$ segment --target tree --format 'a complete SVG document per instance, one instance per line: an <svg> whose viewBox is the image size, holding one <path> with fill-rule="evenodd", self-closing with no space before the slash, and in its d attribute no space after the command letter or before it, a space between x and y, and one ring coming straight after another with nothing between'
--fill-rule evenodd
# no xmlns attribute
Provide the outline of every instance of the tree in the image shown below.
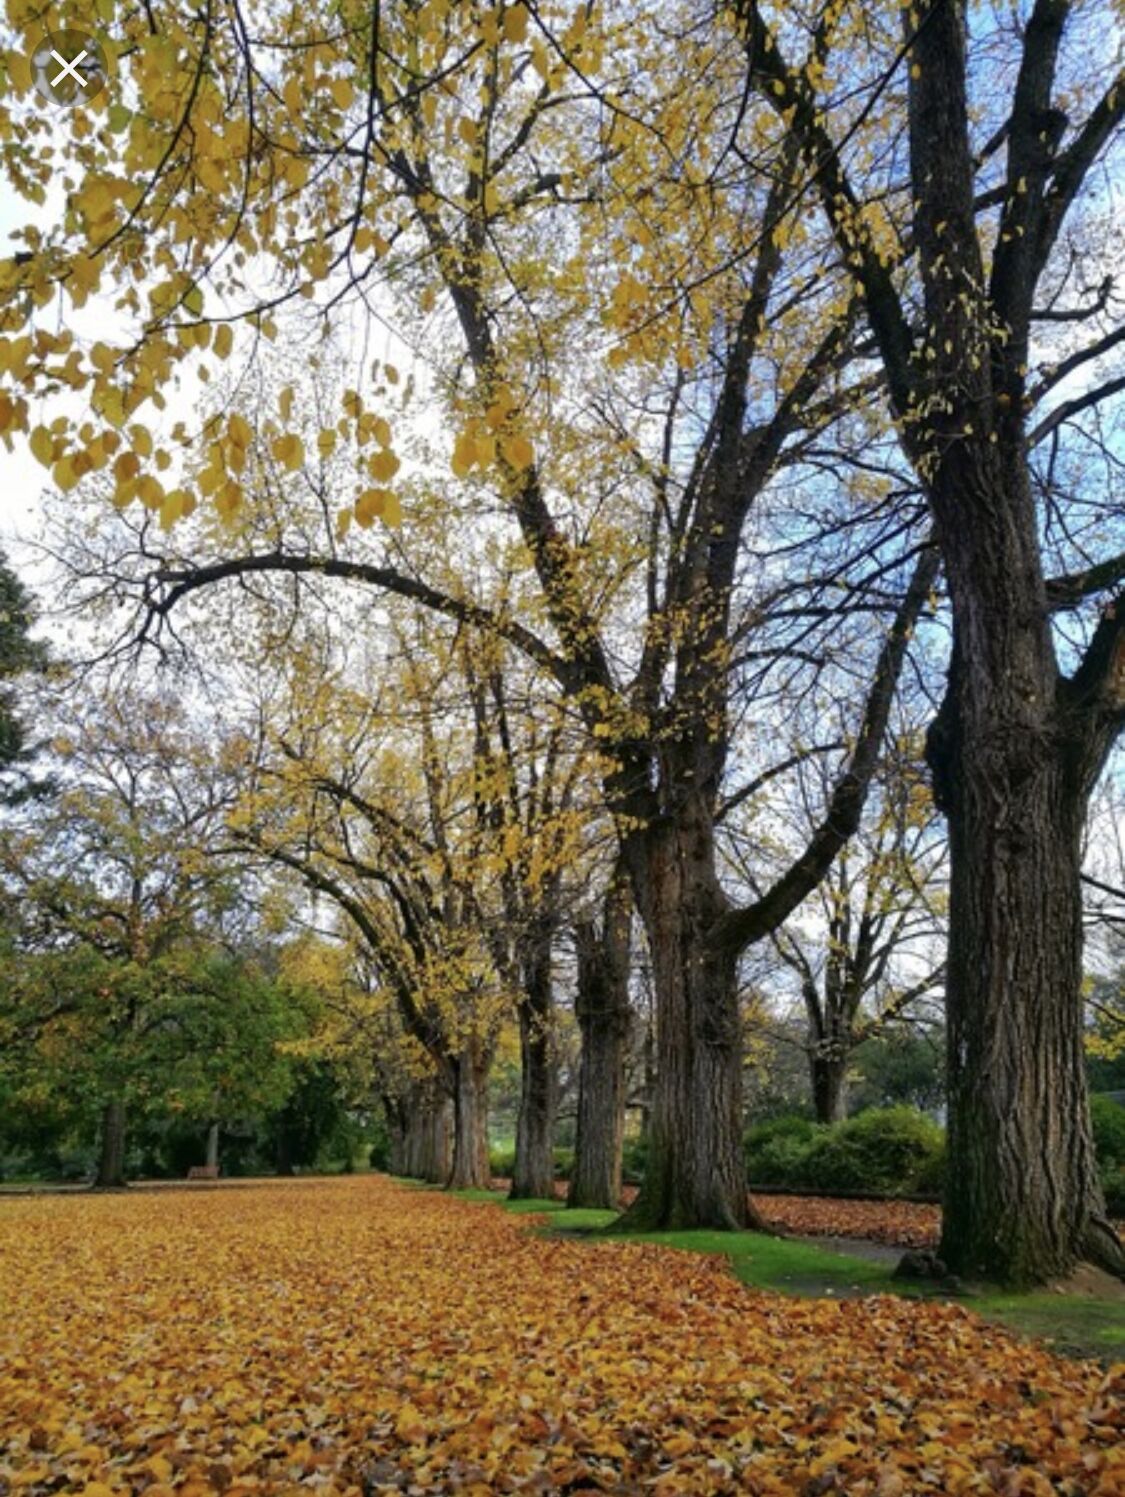
<svg viewBox="0 0 1125 1497"><path fill-rule="evenodd" d="M938 878L945 848L934 837L932 802L908 754L886 754L871 817L851 844L842 851L815 895L812 930L794 920L771 938L776 957L795 975L807 1021L806 1048L816 1121L833 1124L847 1116L848 1074L855 1050L894 1023L912 1017L912 1006L941 986L945 961L934 952L944 939L944 893Z"/></svg>
<svg viewBox="0 0 1125 1497"><path fill-rule="evenodd" d="M69 224L8 273L12 304L49 303L64 272L67 296L110 274L127 275L139 337L85 351L64 340L7 351L19 391L40 392L59 358L107 419L84 436L66 418L30 436L60 488L107 470L118 502L138 499L172 525L204 494L249 544L213 564L162 568L154 602L161 617L190 589L265 573L347 579L408 598L523 651L572 703L601 757L604 802L619 831L653 966L658 1048L649 1171L631 1223L739 1227L750 1219L741 1159L738 962L808 895L855 827L905 654L937 571L917 505L878 506L848 537L867 531L807 592L851 579L851 604L887 625L861 648L866 677L829 799L809 844L758 901L739 907L721 881L714 826L729 780L733 699L751 691L761 658L785 656L769 626L779 601L793 602L770 562L770 504L781 472L798 471L819 438L850 454L870 436L855 413L872 395L868 376L856 376L855 304L793 244L800 143L747 98L740 42L724 20L700 29L695 5L672 6L662 47L654 50L643 10L608 19L579 6L559 27L524 7L372 7L341 30L305 15L282 50L211 13L128 18L128 66L149 109L117 152L77 110L70 150L86 169ZM268 249L278 271L277 303L310 300L325 318L381 281L433 347L458 489L444 476L415 508L432 544L415 554L345 552L352 526L399 514L399 454L386 410L399 371L381 367L374 391L344 390L337 422L310 410L301 431L291 389L255 431L240 409L214 411L175 491L153 472L170 448L132 415L192 352L223 362L233 351L222 325L242 316L270 340L279 314L253 295L239 261ZM311 482L327 527L316 544L255 546L244 503L271 464ZM485 504L521 576L515 599L477 584L475 518ZM356 450L360 475L341 494L317 482L318 461L343 442ZM465 567L432 543L435 511L463 522ZM11 175L36 190L39 170L10 148ZM27 393L9 402L8 426L29 425ZM155 283L143 309L133 281L148 269ZM850 613L820 606L824 633ZM194 83L167 85L171 58Z"/></svg>
<svg viewBox="0 0 1125 1497"><path fill-rule="evenodd" d="M1095 168L1105 161L1125 107L1125 87L1096 38L1104 15L1057 0L1034 0L1018 23L989 25L955 0L927 0L908 11L904 37L884 35L869 56L868 108L846 153L824 109L826 55L843 12L824 14L811 57L797 57L792 39L756 0L739 0L750 76L796 133L828 230L864 305L897 428L935 520L954 619L947 692L929 735L928 753L938 804L948 820L951 855L950 933L947 975L950 1158L941 1254L959 1272L1030 1284L1065 1274L1083 1257L1125 1274L1125 1253L1106 1217L1093 1154L1082 1055L1080 850L1088 800L1125 717L1125 601L1119 591L1125 559L1077 548L1077 570L1049 577L1051 522L1066 502L1059 447L1069 429L1125 384L1099 372L1099 361L1125 338L1121 324L1097 330L1113 281L1098 294L1097 241L1060 248ZM883 153L900 132L906 110L908 181L864 171L861 150ZM1054 622L1103 596L1067 669ZM1042 331L1087 323L1096 331L1068 349L1042 343ZM1079 372L1084 386L1063 399L1063 381ZM1033 454L1046 441L1052 456L1037 470Z"/></svg>
<svg viewBox="0 0 1125 1497"><path fill-rule="evenodd" d="M98 1185L125 1184L125 1118L130 1112L138 1125L195 1123L201 1137L222 1125L259 1123L280 1106L293 1084L291 1063L282 1048L307 1036L313 1015L310 998L267 976L255 963L197 942L160 955L143 965L79 942L47 952L18 951L4 959L0 1028L4 1041L5 1136L19 1143L19 1114L42 1114L46 1098L68 1131L99 1141ZM121 1128L105 1127L106 1097L118 1104ZM108 1175L107 1159L119 1173Z"/></svg>
<svg viewBox="0 0 1125 1497"><path fill-rule="evenodd" d="M98 1072L104 1085L102 1143L97 1183L106 1187L124 1184L126 1109L132 1051L154 994L162 993L168 962L206 928L221 930L222 914L235 903L228 872L208 858L208 845L221 824L227 790L221 772L204 772L184 711L168 697L136 691L64 697L56 685L43 704L52 728L58 790L48 803L25 805L3 844L3 871L22 905L22 944L27 947L75 947L92 951L109 963L104 980L92 990L104 1000L104 1023L99 1025L108 1059Z"/></svg>
<svg viewBox="0 0 1125 1497"><path fill-rule="evenodd" d="M46 665L46 646L30 637L34 622L34 610L31 598L0 552L0 772L6 780L28 758L27 728L16 702L14 683L29 671L39 671ZM22 782L18 780L4 791L6 798L18 793Z"/></svg>
<svg viewBox="0 0 1125 1497"><path fill-rule="evenodd" d="M633 1013L629 989L633 915L625 868L617 864L606 889L599 920L592 913L575 921L574 938L577 958L575 1012L581 1035L576 1145L568 1195L568 1207L616 1209L620 1201L627 1084L626 1059L633 1028Z"/></svg>
<svg viewBox="0 0 1125 1497"><path fill-rule="evenodd" d="M439 685L455 662L436 646L424 665L417 659L399 683L360 684L333 662L331 643L321 640L312 670L308 658L279 683L269 683L259 743L244 745L246 785L228 825L237 843L266 861L296 873L313 893L330 901L362 940L365 962L398 1011L403 1031L429 1062L414 1079L424 1082L430 1072L454 1111L453 1156L447 1183L457 1188L488 1186L487 1084L498 1028L512 997L497 962L491 922L483 916L484 886L498 869L488 859L488 829L479 812L479 776L490 772L470 717L445 721ZM420 740L406 749L398 723L405 712L418 723Z"/></svg>

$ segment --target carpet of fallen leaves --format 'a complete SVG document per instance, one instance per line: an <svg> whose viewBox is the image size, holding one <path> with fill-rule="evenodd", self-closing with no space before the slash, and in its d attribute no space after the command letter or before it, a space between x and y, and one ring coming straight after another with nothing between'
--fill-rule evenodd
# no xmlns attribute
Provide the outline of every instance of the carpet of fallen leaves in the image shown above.
<svg viewBox="0 0 1125 1497"><path fill-rule="evenodd" d="M936 1245L940 1236L941 1212L937 1205L903 1201L864 1201L823 1197L758 1195L754 1199L767 1221L787 1232L805 1235L860 1238L889 1245L913 1248L930 1248Z"/></svg>
<svg viewBox="0 0 1125 1497"><path fill-rule="evenodd" d="M363 1177L102 1196L0 1199L0 1493L225 1497L309 1493L486 1493L825 1494L983 1493L1117 1497L1125 1490L1121 1373L1058 1358L950 1305L894 1300L804 1301L747 1292L718 1260L646 1245L539 1239L523 1220L494 1209Z"/></svg>

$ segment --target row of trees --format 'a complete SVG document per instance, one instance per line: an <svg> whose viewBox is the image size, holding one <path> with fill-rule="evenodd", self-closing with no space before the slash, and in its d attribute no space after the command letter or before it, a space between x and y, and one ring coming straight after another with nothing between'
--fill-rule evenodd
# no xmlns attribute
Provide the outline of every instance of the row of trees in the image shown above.
<svg viewBox="0 0 1125 1497"><path fill-rule="evenodd" d="M317 16L263 17L261 34L222 12L112 11L139 108L106 124L76 107L65 147L83 181L56 233L33 231L5 274L4 428L30 428L29 401L59 381L89 392L94 418L35 427L30 442L64 492L82 484L176 526L202 495L216 506L164 549L143 521L101 574L112 598L140 594L143 638L232 580L288 649L304 627L293 598L330 597L348 638L300 639L310 665L278 724L272 701L246 761L254 791L238 835L335 901L360 933L413 1054L423 1054L457 1114L454 1179L476 1178L482 1081L505 1000L523 1015L526 1185L536 1184L550 1113L543 991L567 868L591 868L578 972L611 989L586 1002L590 1040L613 1052L627 953L622 906L632 904L650 961L657 1036L648 1171L630 1223L735 1227L753 1220L741 1166L742 970L768 944L802 967L783 927L834 868L869 808L882 763L928 719L929 776L949 833L948 1020L951 1159L942 1255L958 1271L1029 1281L1064 1272L1080 1256L1125 1269L1095 1176L1082 1057L1081 853L1087 805L1125 715L1113 397L1121 386L1103 362L1121 339L1103 187L1125 95L1102 43L1110 12L1035 0L1018 16L971 15L954 0L926 0L903 17L837 3L809 8L515 4L483 9L406 1ZM879 959L852 946L840 899L818 1002L826 1056L837 1053ZM374 760L398 684L413 671L443 720L413 706L415 798ZM128 333L106 341L22 329L58 297L79 303L114 284ZM40 191L25 80L11 75L0 153L18 189ZM133 418L194 364L206 373L241 364L212 400L147 425ZM796 843L778 838L771 799L803 776L807 831ZM256 357L283 325L288 339L336 338L286 382L284 354ZM373 313L400 329L373 369L362 326ZM311 683L367 652L327 705ZM276 289L260 297L247 267L266 256ZM376 605L343 605L331 582L358 585ZM400 532L360 533L405 514Z"/></svg>

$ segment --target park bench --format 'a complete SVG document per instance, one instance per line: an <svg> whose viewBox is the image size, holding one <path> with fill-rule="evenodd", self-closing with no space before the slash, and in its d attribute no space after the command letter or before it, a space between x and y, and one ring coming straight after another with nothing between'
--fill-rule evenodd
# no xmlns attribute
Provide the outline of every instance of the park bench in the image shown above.
<svg viewBox="0 0 1125 1497"><path fill-rule="evenodd" d="M193 1166L189 1168L187 1177L189 1181L198 1179L217 1180L219 1175L219 1165L204 1165L202 1166Z"/></svg>

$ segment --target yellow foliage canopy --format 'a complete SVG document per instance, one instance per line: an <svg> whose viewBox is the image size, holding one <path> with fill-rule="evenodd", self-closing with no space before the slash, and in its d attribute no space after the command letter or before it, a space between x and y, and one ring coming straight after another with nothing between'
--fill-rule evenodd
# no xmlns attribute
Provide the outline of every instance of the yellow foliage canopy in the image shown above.
<svg viewBox="0 0 1125 1497"><path fill-rule="evenodd" d="M0 1480L15 1491L65 1491L101 1497L143 1488L152 1497L318 1490L485 1494L515 1490L687 1494L1074 1492L1111 1497L1125 1481L1112 1375L1020 1343L959 1307L877 1298L851 1302L797 1301L745 1291L721 1260L638 1244L547 1242L496 1210L363 1178L109 1197L5 1200L0 1215Z"/></svg>

